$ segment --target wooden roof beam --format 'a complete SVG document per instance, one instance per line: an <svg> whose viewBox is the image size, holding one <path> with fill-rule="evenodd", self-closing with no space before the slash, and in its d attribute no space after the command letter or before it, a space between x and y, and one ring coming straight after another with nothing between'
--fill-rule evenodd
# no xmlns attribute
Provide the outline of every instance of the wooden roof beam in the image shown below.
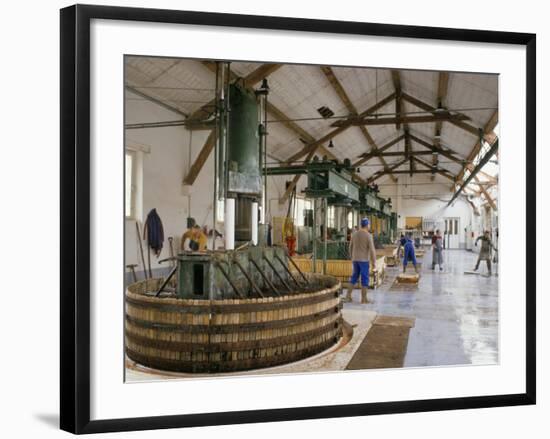
<svg viewBox="0 0 550 439"><path fill-rule="evenodd" d="M448 72L439 72L438 84L437 101L438 108L444 108L448 88L449 74ZM434 137L433 142L436 147L441 147L442 124L443 125L442 121L437 121L435 124L434 133ZM435 166L437 163L437 157L435 154L432 159L432 162ZM435 176L432 176L432 182L433 180Z"/></svg>
<svg viewBox="0 0 550 439"><path fill-rule="evenodd" d="M445 121L453 123L459 121L470 120L470 118L464 115L444 113L445 114L438 114L418 116L389 117L362 119L338 121L332 124L332 126L337 127L352 125L357 126L389 125L399 122L404 124L407 130L407 124L441 122L445 122Z"/></svg>
<svg viewBox="0 0 550 439"><path fill-rule="evenodd" d="M327 66L322 66L321 69L334 90L346 107L347 111L353 116L358 116L358 111L346 92L340 81L339 81L331 67ZM370 152L376 152L380 150L365 126L359 126L360 129L364 137L371 148ZM381 164L387 169L387 163L383 157L378 156ZM393 181L397 183L397 178L390 174Z"/></svg>
<svg viewBox="0 0 550 439"><path fill-rule="evenodd" d="M401 86L400 74L398 70L391 70L392 81L394 86L396 95L395 98L395 113L397 118L401 118L403 111L402 91ZM396 130L399 130L401 126L401 121L396 119Z"/></svg>
<svg viewBox="0 0 550 439"><path fill-rule="evenodd" d="M351 118L346 120L338 127L328 133L327 134L311 144L306 146L285 161L289 163L298 160L305 155L316 149L320 145L329 141L352 126L353 118ZM373 113L384 106L394 98L395 93L392 93L380 101L358 115L358 118L362 118Z"/></svg>
<svg viewBox="0 0 550 439"><path fill-rule="evenodd" d="M390 172L394 172L395 169L406 163L408 159L404 158L406 159L401 160L394 164L389 166L387 170L384 169L377 172L367 179L367 183L370 184L372 183L379 178L390 173ZM409 171L404 171L407 172Z"/></svg>
<svg viewBox="0 0 550 439"><path fill-rule="evenodd" d="M498 110L495 111L489 120L486 124L483 129L483 139L491 145L494 143L497 138L493 131L498 123ZM478 139L472 148L470 153L467 158L468 163L471 163L477 155L481 149L481 143L479 139ZM465 164L462 170L457 176L457 181L463 178L465 172L467 168Z"/></svg>
<svg viewBox="0 0 550 439"><path fill-rule="evenodd" d="M416 143L431 150L432 152L436 152L460 165L464 165L465 160L460 158L455 155L456 153L449 151L441 149L441 148L431 144L418 137L411 134L410 138Z"/></svg>
<svg viewBox="0 0 550 439"><path fill-rule="evenodd" d="M418 99L408 94L404 93L403 92L402 97L409 102L419 108L427 112L434 113L437 108ZM458 127L468 132L474 136L479 137L479 129L459 119L449 120L449 122ZM488 142L490 137L492 139L493 137L488 135L488 133L484 135L487 136L487 140Z"/></svg>
<svg viewBox="0 0 550 439"><path fill-rule="evenodd" d="M216 134L215 130L212 130L206 140L197 157L190 168L189 172L184 179L183 183L186 185L192 185L195 181L201 170L208 158L215 145L216 139Z"/></svg>
<svg viewBox="0 0 550 439"><path fill-rule="evenodd" d="M444 169L438 168L434 170L433 168L434 168L432 164L423 160L419 159L419 158L415 156L411 159L418 163L426 167L427 167L430 172L434 172L445 177L446 178L452 181L456 180L455 179L455 176L448 171Z"/></svg>
<svg viewBox="0 0 550 439"><path fill-rule="evenodd" d="M394 139L378 149L374 152L370 152L362 155L362 158L353 164L354 167L360 166L375 157L386 157L403 155L405 153L402 151L387 153L384 152L393 146L398 143L405 138L404 134Z"/></svg>
<svg viewBox="0 0 550 439"><path fill-rule="evenodd" d="M480 181L476 174L474 177L475 182L479 185L480 192L484 195L485 198L493 210L497 210L496 204L495 202L489 194L484 186L485 185L480 184Z"/></svg>

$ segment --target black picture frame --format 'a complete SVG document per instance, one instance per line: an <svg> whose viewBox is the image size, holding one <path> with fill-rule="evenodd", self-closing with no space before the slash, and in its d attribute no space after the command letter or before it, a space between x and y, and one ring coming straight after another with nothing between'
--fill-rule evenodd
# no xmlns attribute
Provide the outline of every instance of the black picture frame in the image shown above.
<svg viewBox="0 0 550 439"><path fill-rule="evenodd" d="M61 172L61 223L60 360L60 425L62 429L76 434L182 427L281 421L396 413L479 408L536 404L536 240L533 235L536 229L536 34L321 20L119 7L76 5L61 10L60 30L61 132L60 158ZM526 46L526 144L527 148L526 191L526 233L532 235L526 241L526 358L525 393L487 396L292 408L215 413L188 414L121 419L90 420L90 140L90 23L92 19L118 20L284 30L454 41L510 44Z"/></svg>

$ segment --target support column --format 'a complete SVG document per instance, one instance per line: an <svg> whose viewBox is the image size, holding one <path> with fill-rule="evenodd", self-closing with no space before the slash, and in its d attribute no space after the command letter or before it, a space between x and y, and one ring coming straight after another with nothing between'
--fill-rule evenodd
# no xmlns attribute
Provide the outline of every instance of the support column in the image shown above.
<svg viewBox="0 0 550 439"><path fill-rule="evenodd" d="M323 275L326 275L327 263L327 252L328 230L328 199L323 197L323 210L324 218L323 223L324 221L323 230L323 266L322 271Z"/></svg>
<svg viewBox="0 0 550 439"><path fill-rule="evenodd" d="M225 250L233 250L235 247L235 198L225 198L225 214L224 222Z"/></svg>
<svg viewBox="0 0 550 439"><path fill-rule="evenodd" d="M259 202L255 201L251 203L251 238L253 245L257 245L258 243L258 203Z"/></svg>
<svg viewBox="0 0 550 439"><path fill-rule="evenodd" d="M315 273L317 272L316 266L317 258L317 224L318 220L317 211L317 198L313 198L313 216L312 239L313 246L312 251L312 272Z"/></svg>

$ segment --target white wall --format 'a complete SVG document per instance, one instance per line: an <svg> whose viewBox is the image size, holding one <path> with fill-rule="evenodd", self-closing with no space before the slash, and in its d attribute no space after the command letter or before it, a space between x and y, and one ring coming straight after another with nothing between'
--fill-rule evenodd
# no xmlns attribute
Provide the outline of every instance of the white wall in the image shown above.
<svg viewBox="0 0 550 439"><path fill-rule="evenodd" d="M135 129L126 130L126 144L142 144L151 151L143 154L143 192L136 195L142 200L143 206L142 213L138 212L137 219L142 229L148 212L155 207L164 225L165 238L172 235L175 239L175 252L179 243L179 239L185 230L187 216L194 216L199 223L204 222L205 214L212 203L212 196L206 197L205 193L211 186L205 177L211 172L212 160L208 160L190 192L186 192L182 183L189 166L189 155L191 151L191 161L198 154L207 136L206 132L191 132L182 127L168 127L164 128ZM126 123L135 123L154 122L181 119L181 116L128 92L129 99L126 103ZM135 263L142 267L135 227L135 220L125 220L126 264ZM152 268L161 267L156 260L168 257L170 252L167 239L161 254L158 259L152 255ZM207 224L211 226L211 219Z"/></svg>
<svg viewBox="0 0 550 439"><path fill-rule="evenodd" d="M463 199L459 197L450 206L446 206L452 195L449 184L442 183L438 178L432 182L429 176L417 174L412 177L400 174L397 184L391 184L391 180L387 179L379 184L380 196L386 198L391 197L393 211L398 214L398 228L404 228L406 216L418 216L435 220L437 222L441 222L446 218L460 218L459 232L459 244L461 248L465 248L466 240L465 228L473 228L475 223L472 207Z"/></svg>

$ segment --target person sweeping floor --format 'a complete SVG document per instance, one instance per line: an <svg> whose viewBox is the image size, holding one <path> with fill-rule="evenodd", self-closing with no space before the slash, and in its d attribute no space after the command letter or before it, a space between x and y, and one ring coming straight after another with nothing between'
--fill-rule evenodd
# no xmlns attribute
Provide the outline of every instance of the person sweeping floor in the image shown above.
<svg viewBox="0 0 550 439"><path fill-rule="evenodd" d="M364 217L361 221L361 228L353 233L350 240L349 249L349 253L352 261L353 271L349 284L347 286L347 295L345 300L351 302L352 300L352 292L359 278L361 278L361 303L367 303L367 290L369 283L370 266L369 261L371 262L373 270L376 270L376 256L374 243L372 235L369 231L369 219Z"/></svg>
<svg viewBox="0 0 550 439"><path fill-rule="evenodd" d="M492 268L491 264L492 254L491 254L493 249L497 252L497 248L494 246L490 237L490 233L487 229L482 236L478 237L475 242L476 247L481 239L481 247L476 265L474 271L478 270L481 261L486 261L488 271L488 275L492 275Z"/></svg>
<svg viewBox="0 0 550 439"><path fill-rule="evenodd" d="M403 273L405 273L408 262L411 261L413 264L416 273L418 273L416 257L415 252L414 243L412 239L412 236L409 232L406 237L406 241L403 247L404 251L403 264Z"/></svg>
<svg viewBox="0 0 550 439"><path fill-rule="evenodd" d="M440 230L438 229L432 238L432 270L435 270L435 266L438 265L441 272L443 269L443 241Z"/></svg>

